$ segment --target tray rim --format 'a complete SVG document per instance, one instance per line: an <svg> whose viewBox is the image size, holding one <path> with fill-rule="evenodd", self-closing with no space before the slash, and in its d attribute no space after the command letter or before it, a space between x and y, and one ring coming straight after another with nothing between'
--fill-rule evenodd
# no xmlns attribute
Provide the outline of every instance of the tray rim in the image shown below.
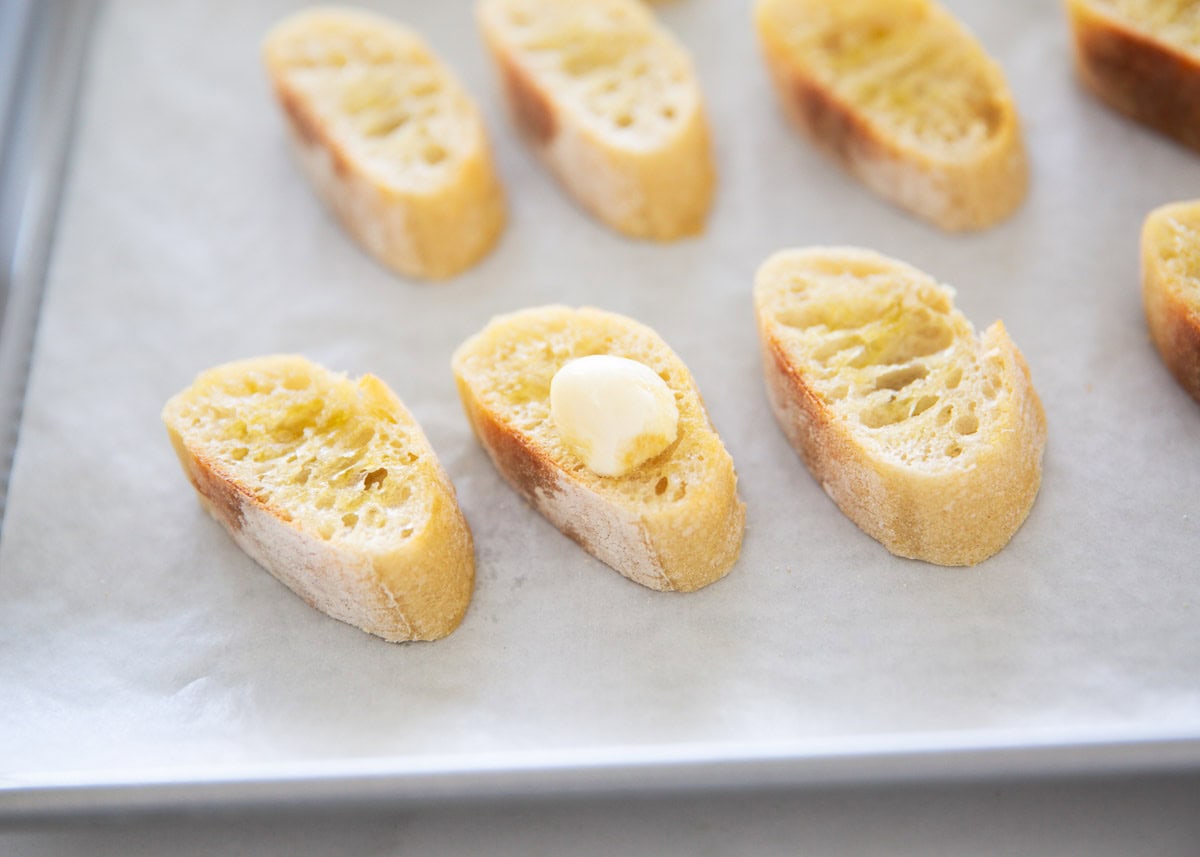
<svg viewBox="0 0 1200 857"><path fill-rule="evenodd" d="M0 204L5 212L14 212L11 259L0 260L9 264L0 298L0 535L2 539L9 479L20 430L27 382L32 361L45 282L68 164L84 69L87 61L99 0L82 0L69 4L14 0L11 17L24 32L18 60L12 64L11 99L2 105L8 113L0 117L7 125L0 141Z"/></svg>
<svg viewBox="0 0 1200 857"><path fill-rule="evenodd" d="M970 781L1200 772L1200 723L1164 729L996 729L870 734L767 744L705 743L325 759L290 763L171 766L149 769L0 773L0 823L104 814L292 807L299 804L416 806L456 802L685 793L708 791L899 783ZM55 232L81 87L100 0L45 5L17 0L34 11L22 62L43 64L43 74L21 68L23 86L13 100L17 110L35 105L27 132L36 143L19 203L22 225L15 243L11 288L1 314L3 340L0 357L0 538L2 534L8 478L20 425L26 378L33 356L39 308Z"/></svg>
<svg viewBox="0 0 1200 857"><path fill-rule="evenodd" d="M1063 730L999 729L866 735L759 745L714 743L414 756L397 756L254 765L194 766L107 772L0 775L0 821L52 819L77 815L186 810L221 810L294 807L301 804L415 806L456 802L670 794L733 790L966 781L995 782L1024 778L1051 778L1197 772L1200 768L1200 728L1191 727L1168 730Z"/></svg>

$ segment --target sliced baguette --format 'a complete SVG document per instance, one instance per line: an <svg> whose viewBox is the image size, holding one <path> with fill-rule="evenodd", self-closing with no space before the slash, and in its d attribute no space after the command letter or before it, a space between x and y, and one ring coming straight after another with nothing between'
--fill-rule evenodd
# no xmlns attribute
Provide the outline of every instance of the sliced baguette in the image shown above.
<svg viewBox="0 0 1200 857"><path fill-rule="evenodd" d="M1074 38L1076 66L1083 82L1111 107L1200 151L1200 5L1182 0L1067 0L1066 6Z"/></svg>
<svg viewBox="0 0 1200 857"><path fill-rule="evenodd" d="M1166 205L1150 213L1144 223L1142 234L1142 283L1145 311L1152 338L1164 362L1182 387L1200 403L1200 200Z"/></svg>
<svg viewBox="0 0 1200 857"><path fill-rule="evenodd" d="M513 120L533 149L563 185L587 210L619 232L638 238L671 240L702 231L712 199L715 176L701 94L687 53L637 0L481 0L477 8L481 29L500 72Z"/></svg>
<svg viewBox="0 0 1200 857"><path fill-rule="evenodd" d="M737 495L734 464L710 422L699 393L685 364L652 330L625 317L591 308L548 306L497 317L455 352L452 366L465 409L476 434L504 478L545 517L586 550L628 578L655 590L692 591L716 581L728 572L739 555L744 526L744 506ZM592 354L609 354L639 361L659 374L674 393L680 417L678 438L665 451L621 477L598 477L565 445L550 416L549 391L553 375L570 360Z"/></svg>
<svg viewBox="0 0 1200 857"><path fill-rule="evenodd" d="M504 194L494 171L484 127L477 108L455 78L415 33L380 16L355 10L330 8L301 12L282 21L265 38L263 53L270 78L286 117L299 163L318 193L353 238L388 267L407 276L435 279L451 276L475 264L493 247L505 223Z"/></svg>
<svg viewBox="0 0 1200 857"><path fill-rule="evenodd" d="M1026 518L1038 491L1046 432L1043 411L1023 358L998 321L977 338L969 321L953 305L953 291L914 268L870 251L854 248L817 248L779 252L758 269L754 292L769 398L782 429L825 491L851 520L895 554L943 565L971 565L990 557L1004 546Z"/></svg>
<svg viewBox="0 0 1200 857"><path fill-rule="evenodd" d="M370 374L352 382L298 356L270 356L222 365L199 375L191 386L169 400L162 415L177 454L203 505L247 554L319 611L390 641L431 640L446 636L458 626L471 599L474 577L473 542L451 484L417 423L384 383Z"/></svg>
<svg viewBox="0 0 1200 857"><path fill-rule="evenodd" d="M760 43L784 111L808 138L879 195L948 231L969 230L988 227L1011 214L1025 197L1028 169L1017 114L1002 71L958 20L931 0L758 0L755 15Z"/></svg>

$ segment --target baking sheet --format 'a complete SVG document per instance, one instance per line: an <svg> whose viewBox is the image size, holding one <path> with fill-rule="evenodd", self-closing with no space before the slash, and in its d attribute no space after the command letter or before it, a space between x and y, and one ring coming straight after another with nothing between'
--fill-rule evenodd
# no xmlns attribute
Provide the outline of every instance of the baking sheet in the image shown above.
<svg viewBox="0 0 1200 857"><path fill-rule="evenodd" d="M805 145L778 115L743 3L685 0L659 5L660 15L695 55L715 137L721 184L706 235L666 246L625 240L592 221L561 193L512 133L467 3L370 3L418 27L482 104L509 199L511 222L499 246L479 267L444 284L411 283L386 272L356 248L323 211L293 164L258 59L258 39L293 3L110 2L99 15L48 283L0 546L0 801L122 784L226 783L209 801L253 780L261 793L294 794L297 780L331 792L339 773L399 784L406 775L506 769L548 786L574 765L692 765L686 777L629 777L627 787L704 781L706 765L725 759L744 774L837 776L839 748L856 748L861 775L882 774L881 753L959 748L986 769L983 735L1031 752L1077 737L1094 748L1161 739L1194 760L1200 736L1200 511L1200 408L1171 381L1148 341L1139 303L1137 237L1144 213L1160 203L1200 194L1200 158L1108 112L1074 83L1065 22L1056 3L949 2L1005 67L1024 120L1033 173L1030 197L1012 220L981 234L946 236L881 202ZM1046 408L1050 431L1042 491L1029 519L1003 553L973 569L945 569L894 558L842 516L811 479L774 424L761 382L750 295L754 268L776 248L825 243L862 244L906 260L958 288L958 304L980 329L999 316L1025 354ZM269 352L300 352L336 370L380 374L416 414L456 485L477 542L478 588L462 628L436 644L390 645L314 612L252 563L201 510L179 469L157 415L164 401L210 364ZM618 576L563 537L507 489L471 436L448 369L451 350L495 313L548 302L597 305L650 323L690 366L737 467L749 519L741 560L726 580L693 595L655 594Z"/></svg>

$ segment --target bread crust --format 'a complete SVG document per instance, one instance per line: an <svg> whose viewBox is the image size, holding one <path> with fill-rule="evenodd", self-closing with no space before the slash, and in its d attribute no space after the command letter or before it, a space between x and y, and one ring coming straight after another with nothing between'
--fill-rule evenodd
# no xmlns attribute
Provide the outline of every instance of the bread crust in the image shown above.
<svg viewBox="0 0 1200 857"><path fill-rule="evenodd" d="M1157 38L1154 34L1103 10L1087 0L1065 0L1073 35L1076 68L1081 79L1097 96L1114 109L1200 152L1200 58Z"/></svg>
<svg viewBox="0 0 1200 857"><path fill-rule="evenodd" d="M977 60L987 68L995 90L979 120L993 129L985 143L964 157L950 155L897 138L811 73L802 58L793 54L769 11L769 4L760 0L756 8L757 31L767 67L784 113L809 140L880 196L947 231L979 230L995 224L1012 214L1024 199L1028 184L1028 166L1018 117L1001 71L977 44ZM944 11L936 10L936 19L959 39L975 40Z"/></svg>
<svg viewBox="0 0 1200 857"><path fill-rule="evenodd" d="M1172 218L1184 218L1200 226L1200 201L1164 205L1147 216L1142 233L1142 289L1145 314L1151 337L1163 361L1176 380L1196 401L1200 403L1200 299L1185 295L1178 278L1162 265L1160 255L1163 223ZM1200 252L1200 245L1192 248L1193 252Z"/></svg>
<svg viewBox="0 0 1200 857"><path fill-rule="evenodd" d="M838 417L789 356L776 321L759 305L756 310L768 400L782 430L824 491L853 522L894 554L946 566L975 565L1002 549L1028 516L1040 486L1042 453L1046 437L1045 417L1024 360L999 321L983 334L983 347L1002 358L1004 376L1012 387L1014 406L995 433L997 441L968 468L948 468L930 473L873 455L857 429Z"/></svg>
<svg viewBox="0 0 1200 857"><path fill-rule="evenodd" d="M633 581L654 590L688 592L704 587L727 575L738 558L744 530L745 508L737 494L734 465L709 423L701 430L711 433L712 444L706 460L705 482L690 486L686 499L651 509L639 509L614 497L612 492L598 490L597 477L567 469L533 439L486 405L467 364L478 340L469 340L458 349L453 360L456 383L474 433L505 480L544 517L588 552ZM684 364L672 354L672 388L700 399ZM578 313L585 324L588 314L601 312L587 308L577 311L549 306L538 311Z"/></svg>
<svg viewBox="0 0 1200 857"><path fill-rule="evenodd" d="M282 22L264 41L264 59L276 97L283 111L298 164L320 198L356 242L387 267L405 276L436 280L457 275L480 261L498 241L507 220L503 189L497 177L482 120L471 103L468 126L461 130L466 142L453 172L441 183L431 188L405 189L388 184L350 150L341 134L320 119L311 98L293 81L286 58L276 44L289 33L307 26L307 20L323 21L330 17L369 29L375 38L412 40L426 53L445 87L463 90L453 75L414 34L382 18L360 12L323 10L301 13Z"/></svg>
<svg viewBox="0 0 1200 857"><path fill-rule="evenodd" d="M613 135L602 132L525 63L519 49L509 39L501 19L504 0L481 0L477 6L480 28L498 71L509 113L523 139L570 194L592 215L626 236L667 242L703 232L717 182L708 126L701 97L688 62L689 85L695 88L694 102L668 140L653 147L629 145ZM682 56L685 51L663 30L658 35Z"/></svg>
<svg viewBox="0 0 1200 857"><path fill-rule="evenodd" d="M456 500L454 488L422 434L413 443L433 468L434 488L429 499L430 509L423 528L390 548L368 552L319 536L300 515L262 500L250 486L239 481L220 461L187 443L176 397L167 403L162 415L174 450L203 507L224 528L243 551L316 610L390 642L442 639L458 627L467 611L474 588L474 550L471 532ZM401 403L382 382L369 376L364 379L390 412L408 414Z"/></svg>

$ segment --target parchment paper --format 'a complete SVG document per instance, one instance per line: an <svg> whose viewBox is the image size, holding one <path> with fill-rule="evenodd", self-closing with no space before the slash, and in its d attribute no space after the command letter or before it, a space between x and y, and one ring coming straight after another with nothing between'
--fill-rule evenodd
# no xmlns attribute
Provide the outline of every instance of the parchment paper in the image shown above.
<svg viewBox="0 0 1200 857"><path fill-rule="evenodd" d="M947 236L880 201L814 151L785 124L773 100L744 3L692 0L661 4L660 15L695 55L715 135L721 185L706 235L666 246L626 240L593 221L560 191L513 135L467 3L372 3L419 28L482 104L509 199L511 222L497 250L475 269L443 285L404 281L362 254L321 208L293 163L257 57L260 37L292 5L284 2L110 2L99 17L34 360L0 551L0 773L10 785L129 777L129 772L237 771L324 760L403 760L570 749L772 746L807 740L988 730L1200 734L1200 512L1200 409L1169 377L1148 340L1140 304L1137 244L1141 219L1155 205L1200 194L1200 158L1109 112L1075 83L1065 20L1054 2L949 2L1004 66L1023 116L1032 164L1031 195L1014 218L982 234ZM1050 430L1042 492L1027 522L1003 553L973 569L946 569L894 558L849 522L824 495L776 428L764 395L750 296L754 268L774 249L820 243L861 244L904 259L958 288L958 304L980 329L1000 317L1026 356L1046 408ZM390 645L313 611L249 560L199 507L176 462L158 417L162 403L204 367L270 352L300 352L338 371L380 374L418 417L452 478L477 541L478 585L467 619L454 635L434 644ZM724 581L693 595L656 594L624 579L563 538L505 486L471 436L448 369L452 349L496 313L548 302L598 305L650 323L690 366L738 469L749 520L741 561Z"/></svg>

